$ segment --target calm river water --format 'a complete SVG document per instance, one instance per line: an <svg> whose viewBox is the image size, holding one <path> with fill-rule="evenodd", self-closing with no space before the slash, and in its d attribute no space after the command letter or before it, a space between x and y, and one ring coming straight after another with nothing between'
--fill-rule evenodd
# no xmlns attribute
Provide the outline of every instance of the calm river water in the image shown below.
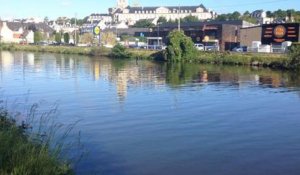
<svg viewBox="0 0 300 175"><path fill-rule="evenodd" d="M10 101L23 98L26 93L30 102L47 101L47 104L58 103L60 114L57 120L67 124L73 123L80 120L75 129L81 130L81 140L88 153L76 168L77 174L132 175L300 175L300 78L299 73L277 71L266 69L189 64L170 64L145 61L114 60L103 58L93 58L82 56L26 53L22 52L2 52L0 54L0 92Z"/></svg>

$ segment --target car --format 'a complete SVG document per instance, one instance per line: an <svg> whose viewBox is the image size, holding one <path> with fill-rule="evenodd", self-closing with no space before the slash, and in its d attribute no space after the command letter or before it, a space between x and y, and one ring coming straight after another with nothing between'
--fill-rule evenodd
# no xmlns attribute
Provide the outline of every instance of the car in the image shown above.
<svg viewBox="0 0 300 175"><path fill-rule="evenodd" d="M204 51L204 45L200 43L197 43L193 46L195 46L197 50L202 51Z"/></svg>
<svg viewBox="0 0 300 175"><path fill-rule="evenodd" d="M246 52L247 51L247 47L245 46L238 46L240 47L236 47L231 50L234 52Z"/></svg>

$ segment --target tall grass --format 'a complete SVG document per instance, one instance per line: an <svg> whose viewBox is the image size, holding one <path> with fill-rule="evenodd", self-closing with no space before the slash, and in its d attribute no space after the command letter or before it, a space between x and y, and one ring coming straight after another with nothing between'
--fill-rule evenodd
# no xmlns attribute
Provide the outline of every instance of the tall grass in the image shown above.
<svg viewBox="0 0 300 175"><path fill-rule="evenodd" d="M13 114L8 112L8 111L2 102L0 109L0 175L5 175L9 174L16 175L66 175L74 174L72 160L67 158L68 150L72 150L72 146L78 145L74 142L67 142L67 138L75 126L71 125L66 127L62 124L56 123L53 117L56 113L57 109L55 108L47 112L38 112L38 105L34 104L28 111L28 114L22 122L17 120L20 113Z"/></svg>
<svg viewBox="0 0 300 175"><path fill-rule="evenodd" d="M15 51L21 51L40 52L58 53L61 54L75 54L82 55L101 56L108 56L111 50L103 47L81 47L61 46L48 46L28 45L8 44L1 44L0 46L0 50Z"/></svg>

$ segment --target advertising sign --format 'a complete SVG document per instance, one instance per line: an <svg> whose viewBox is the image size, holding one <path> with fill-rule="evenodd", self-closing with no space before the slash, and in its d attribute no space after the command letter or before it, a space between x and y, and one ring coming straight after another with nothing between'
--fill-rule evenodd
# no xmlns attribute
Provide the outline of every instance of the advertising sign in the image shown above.
<svg viewBox="0 0 300 175"><path fill-rule="evenodd" d="M289 24L271 24L263 25L262 28L262 44L268 44L266 45L275 44L279 43L278 44L282 43L286 41L297 42L299 42L299 24L293 23Z"/></svg>

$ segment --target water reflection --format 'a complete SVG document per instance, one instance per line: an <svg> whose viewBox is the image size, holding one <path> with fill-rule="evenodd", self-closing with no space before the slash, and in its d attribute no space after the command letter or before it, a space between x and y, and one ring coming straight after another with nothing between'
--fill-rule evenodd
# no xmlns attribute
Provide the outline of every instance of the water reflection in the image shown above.
<svg viewBox="0 0 300 175"><path fill-rule="evenodd" d="M132 175L155 174L173 175L186 174L233 174L255 174L259 171L265 174L298 174L299 170L300 145L299 140L299 108L300 100L297 94L300 84L300 78L297 72L278 71L257 68L190 64L172 64L143 61L117 60L71 55L48 54L15 52L0 52L0 87L8 98L13 100L30 90L30 101L45 100L49 103L59 101L61 111L61 115L57 120L67 124L80 120L78 127L82 132L82 142L90 152L89 157L80 164L77 171L83 174L100 174L128 174Z"/></svg>
<svg viewBox="0 0 300 175"><path fill-rule="evenodd" d="M49 78L53 78L53 73L62 79L73 79L76 81L82 77L88 78L95 82L105 80L116 86L115 92L120 102L124 101L128 94L128 90L132 87L149 87L158 88L162 85L166 85L172 88L182 88L183 86L192 84L202 86L209 84L234 86L238 88L256 85L272 88L287 87L300 87L300 78L296 72L278 71L263 68L240 67L207 65L187 64L176 64L158 63L147 61L142 61L138 62L125 60L114 60L103 58L92 58L83 56L46 54L18 52L10 52L2 51L0 55L0 67L1 75L6 74L16 74L21 75L25 80L29 73L34 73L38 76Z"/></svg>

